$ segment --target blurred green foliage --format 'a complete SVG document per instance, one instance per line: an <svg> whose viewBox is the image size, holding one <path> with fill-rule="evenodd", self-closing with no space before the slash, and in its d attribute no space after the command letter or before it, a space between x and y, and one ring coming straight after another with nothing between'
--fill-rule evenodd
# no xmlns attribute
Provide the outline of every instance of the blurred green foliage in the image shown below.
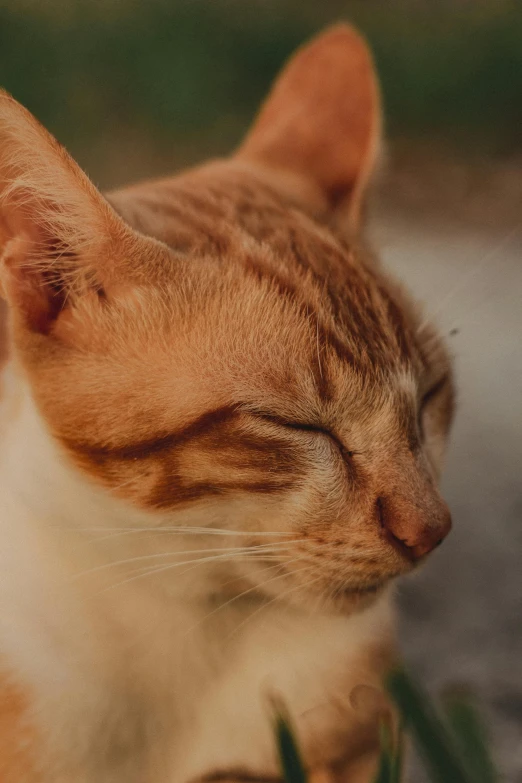
<svg viewBox="0 0 522 783"><path fill-rule="evenodd" d="M398 2L374 0L322 0L149 0L145 3L134 0L76 0L28 2L16 0L0 5L0 82L75 151L131 127L159 152L168 151L174 140L187 148L187 159L213 148L217 153L236 144L282 62L302 41L326 25L340 19L352 20L364 31L372 45L382 81L389 135L415 137L435 136L467 148L476 146L495 152L513 152L522 148L522 7L520 3L492 2Z"/></svg>
<svg viewBox="0 0 522 783"><path fill-rule="evenodd" d="M494 783L498 778L489 753L486 736L482 722L466 693L456 690L448 694L442 705L442 710L438 710L429 698L402 669L390 673L387 679L387 688L400 713L404 729L411 734L433 783ZM397 752L383 744L381 754L393 758ZM381 783L395 783L391 777Z"/></svg>
<svg viewBox="0 0 522 783"><path fill-rule="evenodd" d="M486 736L480 719L467 694L457 690L445 696L442 712L438 710L426 694L422 692L405 671L395 670L389 674L386 682L388 691L399 712L402 727L394 738L389 717L383 716L381 723L381 750L378 769L374 783L400 783L402 779L404 731L411 734L425 765L429 780L435 783L495 783L498 779L488 749ZM274 723L276 742L284 783L306 783L307 778L297 743L289 720L283 708L277 707Z"/></svg>

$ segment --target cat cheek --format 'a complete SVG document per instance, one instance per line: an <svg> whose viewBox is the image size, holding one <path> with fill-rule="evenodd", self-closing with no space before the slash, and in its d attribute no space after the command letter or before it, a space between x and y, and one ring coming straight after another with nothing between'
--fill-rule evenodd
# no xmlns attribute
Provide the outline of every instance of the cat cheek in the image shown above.
<svg viewBox="0 0 522 783"><path fill-rule="evenodd" d="M442 470L447 444L447 433L443 418L441 411L436 408L423 411L420 425L423 448L434 476L438 482Z"/></svg>

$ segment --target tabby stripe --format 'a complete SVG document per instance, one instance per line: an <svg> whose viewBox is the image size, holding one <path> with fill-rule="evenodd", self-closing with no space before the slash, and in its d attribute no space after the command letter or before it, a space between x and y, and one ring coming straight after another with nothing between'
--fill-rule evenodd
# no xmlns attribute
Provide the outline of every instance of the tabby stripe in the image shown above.
<svg viewBox="0 0 522 783"><path fill-rule="evenodd" d="M297 484L296 479L272 479L253 481L213 482L195 482L185 486L179 482L167 472L164 480L158 483L148 501L148 505L158 509L170 509L182 505L214 497L220 497L237 492L243 492L257 494L273 494L294 488Z"/></svg>
<svg viewBox="0 0 522 783"><path fill-rule="evenodd" d="M249 258L245 267L259 279L264 279L273 283L281 295L299 304L305 312L314 314L319 342L320 355L324 355L324 347L332 348L340 360L355 365L355 359L351 348L338 337L332 329L319 322L315 309L310 302L303 299L297 286L284 279L273 270L265 267ZM325 367L319 364L319 357L317 357L314 375L318 394L322 400L326 402L332 399L333 393L325 373Z"/></svg>
<svg viewBox="0 0 522 783"><path fill-rule="evenodd" d="M68 439L64 439L65 445L71 450L83 455L95 463L103 463L110 459L134 460L155 454L178 447L193 439L206 434L232 420L237 416L238 406L231 405L217 408L202 415L192 423L176 432L157 435L137 442L118 446L112 446Z"/></svg>

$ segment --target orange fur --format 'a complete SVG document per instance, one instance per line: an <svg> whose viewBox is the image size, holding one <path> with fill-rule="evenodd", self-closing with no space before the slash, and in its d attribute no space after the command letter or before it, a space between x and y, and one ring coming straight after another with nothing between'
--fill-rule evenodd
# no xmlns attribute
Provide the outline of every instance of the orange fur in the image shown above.
<svg viewBox="0 0 522 783"><path fill-rule="evenodd" d="M34 757L37 747L34 730L29 717L30 711L30 700L22 689L16 687L6 678L1 678L0 683L1 702L0 717L0 782L5 783L28 783L33 780L38 766Z"/></svg>
<svg viewBox="0 0 522 783"><path fill-rule="evenodd" d="M361 213L368 181L378 151L380 124L378 89L367 47L352 27L337 26L297 53L275 86L244 144L230 160L216 161L173 178L133 186L103 197L54 139L7 94L0 95L0 187L4 233L2 286L9 305L13 350L45 424L66 463L95 486L102 486L131 506L159 515L208 510L225 520L231 507L242 509L241 522L257 544L256 525L273 520L300 542L295 551L315 565L319 583L311 591L297 570L289 569L288 582L298 587L296 605L320 593L330 612L370 605L392 578L411 569L449 530L449 515L436 487L442 451L452 416L451 369L445 348L431 327L419 331L419 314L403 289L386 275L365 245ZM368 776L377 737L372 724L369 744L340 719L339 738L354 751L350 761ZM367 648L359 679L378 681L388 655L373 657ZM337 755L323 741L315 759L333 764ZM235 576L255 585L255 576L239 571Z"/></svg>

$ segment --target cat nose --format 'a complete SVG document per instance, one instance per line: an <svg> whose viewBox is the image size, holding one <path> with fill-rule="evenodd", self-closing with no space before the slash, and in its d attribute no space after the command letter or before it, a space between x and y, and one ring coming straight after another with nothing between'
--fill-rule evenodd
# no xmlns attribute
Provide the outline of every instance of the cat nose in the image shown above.
<svg viewBox="0 0 522 783"><path fill-rule="evenodd" d="M445 502L439 496L425 511L415 508L410 508L405 504L394 502L388 498L380 497L376 501L378 519L382 528L393 545L413 561L423 558L441 543L450 531L452 523L450 512Z"/></svg>

